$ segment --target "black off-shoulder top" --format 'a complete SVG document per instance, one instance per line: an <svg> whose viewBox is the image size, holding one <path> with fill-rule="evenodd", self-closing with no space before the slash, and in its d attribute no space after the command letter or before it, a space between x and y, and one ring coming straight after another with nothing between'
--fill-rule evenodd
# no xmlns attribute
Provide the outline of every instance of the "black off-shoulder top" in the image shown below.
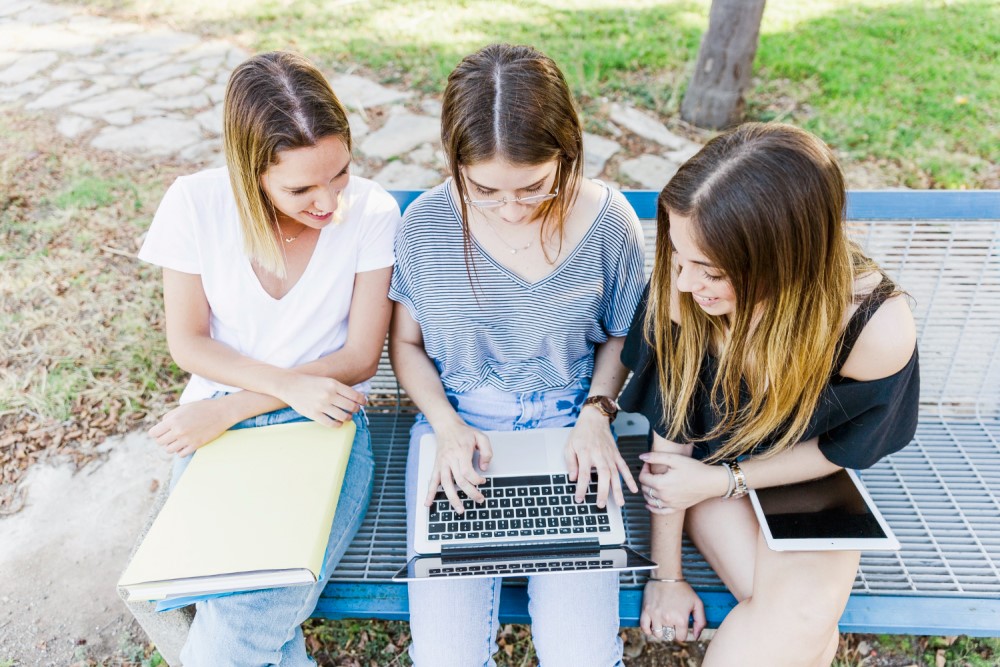
<svg viewBox="0 0 1000 667"><path fill-rule="evenodd" d="M863 381L842 377L835 371L821 394L816 410L802 439L807 440L818 436L820 449L827 459L842 467L857 469L870 467L883 457L901 449L912 440L917 426L919 394L919 371L918 354L916 347L909 361L899 372L885 378ZM622 363L635 372L619 399L622 410L644 414L658 435L665 436L661 395L659 389L654 350L648 345L643 332L649 289L648 284L634 317L621 354ZM719 423L721 417L713 410L708 394L718 367L717 359L707 353L703 360L686 436L674 440L686 443L700 439ZM886 277L862 302L845 329L834 368L838 370L842 367L865 325L895 288ZM723 445L724 437L694 443L693 457L703 459ZM775 437L759 444L754 452L761 452L770 447Z"/></svg>

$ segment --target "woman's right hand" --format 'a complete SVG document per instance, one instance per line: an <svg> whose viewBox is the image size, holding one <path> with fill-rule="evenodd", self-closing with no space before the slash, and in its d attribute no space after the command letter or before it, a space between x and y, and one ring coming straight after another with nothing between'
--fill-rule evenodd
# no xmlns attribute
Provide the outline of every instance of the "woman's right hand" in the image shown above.
<svg viewBox="0 0 1000 667"><path fill-rule="evenodd" d="M301 415L316 422L333 427L339 426L350 419L366 402L366 396L349 386L331 378L294 372L289 372L287 379L282 381L276 396Z"/></svg>
<svg viewBox="0 0 1000 667"><path fill-rule="evenodd" d="M650 580L645 584L640 619L640 627L644 633L656 639L664 639L664 628L674 627L674 641L688 641L688 618L693 618L693 637L696 641L706 625L706 621L703 603L688 583L682 581L674 582L662 582Z"/></svg>
<svg viewBox="0 0 1000 667"><path fill-rule="evenodd" d="M486 470L493 454L490 441L485 434L458 419L447 426L435 429L437 447L434 468L425 502L428 507L432 505L439 485L443 488L454 510L459 514L464 514L463 502L458 494L459 490L464 491L467 496L477 503L483 503L485 498L476 486L487 481L473 466L473 456L476 449L480 450L479 465L481 472Z"/></svg>

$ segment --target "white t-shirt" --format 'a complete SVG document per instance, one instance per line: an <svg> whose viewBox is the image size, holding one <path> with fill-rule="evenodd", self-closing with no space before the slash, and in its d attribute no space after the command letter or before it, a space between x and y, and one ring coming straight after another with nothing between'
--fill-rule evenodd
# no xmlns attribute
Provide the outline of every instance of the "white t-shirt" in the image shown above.
<svg viewBox="0 0 1000 667"><path fill-rule="evenodd" d="M343 220L322 228L314 252L301 278L282 299L273 299L261 286L245 253L236 204L226 168L216 168L178 178L165 193L138 256L151 264L190 274L200 274L210 308L210 337L252 358L284 369L307 363L338 350L345 344L355 273L393 266L393 241L401 216L396 200L377 183L352 175L342 197ZM179 401L186 403L211 397L218 391L232 392L238 389L193 374ZM368 381L354 387L366 393Z"/></svg>

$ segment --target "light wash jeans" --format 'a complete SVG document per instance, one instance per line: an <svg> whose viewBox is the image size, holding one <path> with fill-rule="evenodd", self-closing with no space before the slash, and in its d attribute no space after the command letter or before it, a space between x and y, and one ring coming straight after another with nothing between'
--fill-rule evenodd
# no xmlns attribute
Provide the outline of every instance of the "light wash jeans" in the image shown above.
<svg viewBox="0 0 1000 667"><path fill-rule="evenodd" d="M540 667L620 667L623 648L619 635L619 578L617 573L589 573L528 576L529 611L532 621L532 635ZM409 607L412 640L409 653L416 667L494 667L501 591L501 578L449 579L408 583ZM583 381L568 389L540 392L510 393L488 388L460 394L448 393L448 400L467 423L480 430L516 430L573 426L589 388L589 381ZM412 428L406 478L408 517L408 555L413 557L414 506L424 498L427 489L416 489L418 441L433 430L421 413Z"/></svg>
<svg viewBox="0 0 1000 667"><path fill-rule="evenodd" d="M356 432L325 556L325 579L317 584L243 592L196 603L196 614L181 654L183 667L258 667L269 665L296 667L315 664L306 651L301 625L311 614L328 579L361 525L371 497L374 467L367 416L361 411L353 416ZM245 420L232 427L236 429L308 420L289 407ZM171 485L172 489L192 457L175 459Z"/></svg>

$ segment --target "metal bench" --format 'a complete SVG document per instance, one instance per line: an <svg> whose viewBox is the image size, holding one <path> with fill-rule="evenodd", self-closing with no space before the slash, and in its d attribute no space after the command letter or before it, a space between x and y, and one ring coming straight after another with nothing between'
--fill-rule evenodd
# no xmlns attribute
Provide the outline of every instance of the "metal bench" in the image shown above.
<svg viewBox="0 0 1000 667"><path fill-rule="evenodd" d="M914 299L922 372L921 413L917 436L909 446L861 474L865 483L903 545L898 553L865 553L841 626L843 632L1000 636L1000 192L914 191L866 192L850 192L848 216L853 234ZM398 386L384 354L373 387L369 412L376 463L373 503L359 532L325 590L314 613L315 617L408 619L406 587L390 580L405 561L404 473L409 430L415 410ZM684 544L684 572L704 600L710 626L719 625L735 602L692 545ZM170 664L184 637L177 635L191 616L176 612L156 616L144 604L129 605ZM649 520L639 497L628 494L625 519L630 545L648 554ZM623 626L638 625L644 577L629 573L621 577L620 612ZM529 622L524 581L507 580L501 600L501 619L505 622ZM628 461L638 464L637 454L645 449L645 424L640 416L622 415L620 445ZM645 225L648 268L652 263L656 193L635 191L625 193ZM420 194L419 190L394 192L403 209Z"/></svg>

